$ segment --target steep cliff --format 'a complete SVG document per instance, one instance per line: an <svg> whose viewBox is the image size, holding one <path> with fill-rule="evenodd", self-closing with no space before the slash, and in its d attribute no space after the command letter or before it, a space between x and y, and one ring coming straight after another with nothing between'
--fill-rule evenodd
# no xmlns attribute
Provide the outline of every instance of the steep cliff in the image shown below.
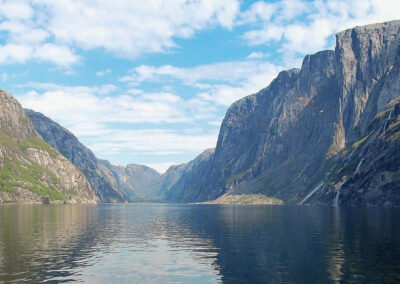
<svg viewBox="0 0 400 284"><path fill-rule="evenodd" d="M301 68L281 72L269 86L258 93L239 100L230 107L222 123L215 153L180 178L168 194L168 199L185 202L210 200L225 194L244 194L257 193L283 200L287 203L352 204L365 204L388 205L399 204L398 183L400 161L397 129L398 125L396 101L400 95L399 60L400 20L386 23L354 28L337 34L335 51L324 51L305 57Z"/></svg>
<svg viewBox="0 0 400 284"><path fill-rule="evenodd" d="M127 195L118 187L116 180L112 172L99 161L92 152L92 151L83 145L72 133L49 118L40 113L30 110L24 110L32 122L38 132L45 141L62 154L73 164L84 173L101 202L126 202L128 199Z"/></svg>
<svg viewBox="0 0 400 284"><path fill-rule="evenodd" d="M208 149L193 160L186 164L182 165L180 170L175 177L176 183L164 183L164 186L160 190L167 201L182 201L186 202L191 201L204 200L213 199L214 196L210 196L208 191L204 190L202 186L204 181L208 176L211 168L210 163L214 155L214 149ZM167 177L171 177L171 170L166 172L163 182Z"/></svg>
<svg viewBox="0 0 400 284"><path fill-rule="evenodd" d="M38 134L19 103L7 92L0 90L0 104L1 108L0 119L0 202L42 203L53 202L78 203L96 203L98 200L93 191L89 183L83 173L74 167L67 159L54 149L49 146Z"/></svg>

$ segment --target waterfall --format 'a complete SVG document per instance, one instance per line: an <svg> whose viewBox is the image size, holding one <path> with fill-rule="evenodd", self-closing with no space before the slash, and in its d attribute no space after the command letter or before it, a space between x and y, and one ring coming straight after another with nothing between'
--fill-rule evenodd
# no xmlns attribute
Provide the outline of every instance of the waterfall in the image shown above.
<svg viewBox="0 0 400 284"><path fill-rule="evenodd" d="M340 192L344 183L348 180L346 178L339 186L333 201L333 206L338 207L339 205ZM364 160L363 157L358 164L355 171L354 170L353 176L358 173L362 164Z"/></svg>
<svg viewBox="0 0 400 284"><path fill-rule="evenodd" d="M384 131L386 131L389 125L392 121L393 117L392 118L393 114L394 110L395 112L395 108L397 104L396 104L394 105L393 105L385 122L384 127Z"/></svg>
<svg viewBox="0 0 400 284"><path fill-rule="evenodd" d="M362 158L357 166L355 171L354 174L357 174L359 172L361 165L364 160L363 158Z"/></svg>
<svg viewBox="0 0 400 284"><path fill-rule="evenodd" d="M339 202L340 192L343 185L346 181L347 179L341 183L338 189L334 199L333 201L333 205L334 207L338 207L339 206Z"/></svg>
<svg viewBox="0 0 400 284"><path fill-rule="evenodd" d="M323 182L321 182L318 186L311 191L312 192L308 194L298 205L301 205L313 195L317 190L323 186Z"/></svg>

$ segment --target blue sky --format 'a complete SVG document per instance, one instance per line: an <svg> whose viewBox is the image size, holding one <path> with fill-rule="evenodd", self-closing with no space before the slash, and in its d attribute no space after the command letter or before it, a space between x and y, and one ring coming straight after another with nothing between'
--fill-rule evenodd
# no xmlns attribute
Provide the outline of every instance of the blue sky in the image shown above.
<svg viewBox="0 0 400 284"><path fill-rule="evenodd" d="M162 172L170 165L189 161L206 149L215 146L221 121L230 104L267 86L280 70L301 66L303 55L334 47L334 33L358 25L400 19L400 1L396 0L302 0L259 1L219 0L152 0L148 1L130 0L97 1L51 0L0 0L0 76L1 88L8 90L26 107L43 113L70 130L100 158L107 159L116 164L140 163L151 166Z"/></svg>

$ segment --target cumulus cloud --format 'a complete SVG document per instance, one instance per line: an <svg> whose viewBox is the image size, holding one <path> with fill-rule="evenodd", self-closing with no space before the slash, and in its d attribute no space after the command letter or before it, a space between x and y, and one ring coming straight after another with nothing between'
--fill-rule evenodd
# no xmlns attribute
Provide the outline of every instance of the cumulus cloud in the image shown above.
<svg viewBox="0 0 400 284"><path fill-rule="evenodd" d="M132 70L132 73L119 79L123 82L131 83L135 85L143 82L150 81L167 82L177 80L184 84L200 90L197 97L197 101L205 100L222 105L228 106L236 100L244 96L254 93L268 85L271 80L276 76L281 67L265 61L255 60L246 60L242 61L224 62L198 66L190 68L184 68L170 65L156 66L143 65L139 66ZM264 56L264 54L253 54L252 58L256 60L256 57Z"/></svg>
<svg viewBox="0 0 400 284"><path fill-rule="evenodd" d="M79 56L75 55L69 48L65 46L61 46L53 44L47 43L48 44L44 44L37 47L34 52L33 57L42 60L48 60L53 62L58 65L64 66L68 66L75 63L79 61Z"/></svg>
<svg viewBox="0 0 400 284"><path fill-rule="evenodd" d="M66 0L62 2L58 1L42 0L41 2L50 12L51 16L48 20L48 29L58 40L75 44L84 49L90 49L101 47L125 57L133 57L142 53L159 52L175 47L174 38L185 38L193 36L195 32L211 24L221 25L226 28L232 27L235 18L239 10L239 4L237 0L186 1L182 0L166 1L151 1L145 4L138 0L131 1L121 0L112 1L104 0L93 2Z"/></svg>
<svg viewBox="0 0 400 284"><path fill-rule="evenodd" d="M108 68L108 69L96 72L96 75L100 77L108 74L112 73L112 70Z"/></svg>
<svg viewBox="0 0 400 284"><path fill-rule="evenodd" d="M6 18L11 19L28 19L32 17L34 13L34 11L27 1L14 0L12 1L1 1L0 4L0 13L4 15Z"/></svg>
<svg viewBox="0 0 400 284"><path fill-rule="evenodd" d="M270 20L273 15L275 14L279 7L279 3L277 2L272 3L268 3L261 1L260 1L251 5L249 9L240 14L240 17L236 23L237 25L259 22L257 21L263 20L261 21L266 21Z"/></svg>
<svg viewBox="0 0 400 284"><path fill-rule="evenodd" d="M89 136L109 135L111 130L116 123L135 125L144 123L151 124L167 124L175 123L190 124L198 120L204 120L214 118L215 108L207 102L196 99L184 99L175 94L166 92L155 93L137 92L133 95L128 93L116 94L117 87L113 85L89 86L64 86L52 84L36 83L31 83L21 87L28 87L35 90L16 96L23 106L43 113L59 122L80 137Z"/></svg>
<svg viewBox="0 0 400 284"><path fill-rule="evenodd" d="M49 0L1 0L0 5L0 31L7 32L6 43L1 46L3 50L18 47L15 51L2 56L0 63L22 63L32 59L46 60L55 64L64 66L76 63L79 58L74 52L73 48L87 50L102 48L121 57L132 58L145 53L164 52L177 47L175 39L192 37L195 32L210 26L219 26L229 29L233 27L234 21L240 9L239 0L205 0L195 1L173 0L143 2L138 0L131 1L121 0L78 1L70 0L57 1Z"/></svg>
<svg viewBox="0 0 400 284"><path fill-rule="evenodd" d="M247 57L247 59L260 59L265 58L270 56L270 54L261 52L254 52L250 53Z"/></svg>
<svg viewBox="0 0 400 284"><path fill-rule="evenodd" d="M64 86L52 84L33 83L21 87L28 87L35 90L16 96L23 106L44 113L71 131L81 139L100 157L107 155L116 156L126 153L130 155L155 156L182 155L192 153L193 157L204 149L215 146L218 132L218 127L213 127L208 130L200 128L193 131L193 122L197 119L204 120L215 119L215 109L204 101L197 101L193 99L185 100L172 93L149 93L141 92L134 95L125 94L117 95L115 86L111 85L93 86ZM167 125L180 123L179 129ZM149 126L144 129L140 126L144 123ZM173 164L171 162L165 162L164 166Z"/></svg>
<svg viewBox="0 0 400 284"><path fill-rule="evenodd" d="M303 56L304 54L311 53L327 48L333 48L332 35L338 31L358 25L363 25L371 23L399 19L400 17L400 2L388 0L356 0L352 1L338 0L327 0L323 1L317 0L312 1L298 0L284 0L270 4L260 1L255 3L246 11L242 12L239 18L243 20L237 22L238 25L251 22L257 23L258 27L249 29L241 37L251 46L279 42L281 46L280 51L283 55L283 60L287 65L293 63L295 59Z"/></svg>
<svg viewBox="0 0 400 284"><path fill-rule="evenodd" d="M116 129L110 130L109 133L102 135L98 140L99 142L91 145L92 149L99 152L114 151L124 151L129 150L138 153L146 153L156 155L163 155L183 153L187 151L194 151L198 152L211 147L215 147L216 143L217 133L213 132L205 134L192 134L192 135L181 133L171 129L157 128L153 129L127 130Z"/></svg>
<svg viewBox="0 0 400 284"><path fill-rule="evenodd" d="M150 122L153 123L166 122L170 123L175 122L183 122L191 119L180 106L184 102L182 98L174 94L168 93L147 93L140 96L119 95L117 96L100 96L104 92L95 90L98 88L77 88L55 89L56 90L42 92L32 91L23 96L19 97L22 104L26 107L34 109L45 113L58 120L62 121L64 117L69 116L68 122L73 129L82 122L105 123L119 122L134 123ZM83 135L86 133L79 133L78 134Z"/></svg>

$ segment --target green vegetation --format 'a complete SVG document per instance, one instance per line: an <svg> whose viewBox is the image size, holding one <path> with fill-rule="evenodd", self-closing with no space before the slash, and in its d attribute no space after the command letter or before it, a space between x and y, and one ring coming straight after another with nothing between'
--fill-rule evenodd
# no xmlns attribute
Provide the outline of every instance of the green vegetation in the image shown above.
<svg viewBox="0 0 400 284"><path fill-rule="evenodd" d="M242 205L246 204L271 205L283 205L284 203L283 201L277 198L272 197L268 197L264 195L260 194L243 194L241 195L224 195L213 201L208 202L204 202L204 203L211 204L238 204Z"/></svg>
<svg viewBox="0 0 400 284"><path fill-rule="evenodd" d="M71 189L67 189L62 192L70 197L77 195L77 192L75 190Z"/></svg>
<svg viewBox="0 0 400 284"><path fill-rule="evenodd" d="M362 144L371 136L372 132L370 132L370 133L358 141L356 141L356 142L352 144L352 148L355 149L357 148Z"/></svg>
<svg viewBox="0 0 400 284"><path fill-rule="evenodd" d="M42 150L49 153L52 157L57 156L58 152L45 142L42 138L38 137L32 137L27 139L23 141L18 141L7 136L2 133L0 133L0 145L3 145L9 147L18 153L22 153L25 150L29 148L33 148Z"/></svg>
<svg viewBox="0 0 400 284"><path fill-rule="evenodd" d="M5 160L3 165L0 169L0 191L11 193L15 193L15 188L18 187L28 190L41 196L49 198L49 200L60 200L64 201L67 199L66 195L55 189L60 187L60 182L55 174L26 157L27 162L22 162L17 159L16 156L23 155L24 151L29 148L39 149L48 153L53 157L58 155L58 153L39 137L32 137L23 141L18 141L0 133L0 145L4 145L3 149L7 152L7 156L12 158ZM72 190L68 190L66 193L70 196L77 194ZM41 181L45 179L52 186L48 186Z"/></svg>
<svg viewBox="0 0 400 284"><path fill-rule="evenodd" d="M248 169L248 170L241 172L228 178L225 182L226 185L231 183L235 181L236 180L240 181L246 174L251 172L251 169Z"/></svg>
<svg viewBox="0 0 400 284"><path fill-rule="evenodd" d="M15 160L7 160L0 169L0 191L10 192L11 193L15 192L15 187L19 187L28 190L41 196L47 197L51 200L59 200L66 201L66 196L55 189L47 186L41 182L41 178L45 178L55 187L60 186L60 182L55 174L32 161L24 164ZM68 190L69 195L72 190Z"/></svg>
<svg viewBox="0 0 400 284"><path fill-rule="evenodd" d="M15 200L5 200L1 203L6 204L15 204L18 202Z"/></svg>
<svg viewBox="0 0 400 284"><path fill-rule="evenodd" d="M32 148L34 148L42 150L49 153L52 157L57 156L58 154L58 152L56 151L41 138L37 137L33 137L24 141L20 144L23 149Z"/></svg>
<svg viewBox="0 0 400 284"><path fill-rule="evenodd" d="M383 111L382 111L375 116L375 119L382 119L386 117L389 113L390 112L390 108L387 109Z"/></svg>
<svg viewBox="0 0 400 284"><path fill-rule="evenodd" d="M332 144L329 149L325 157L327 159L328 159L334 156L338 153L344 149L338 145L336 145Z"/></svg>
<svg viewBox="0 0 400 284"><path fill-rule="evenodd" d="M389 131L393 129L393 128L400 125L400 117L398 118L397 119L397 120L389 125L389 128L386 130Z"/></svg>
<svg viewBox="0 0 400 284"><path fill-rule="evenodd" d="M396 141L400 139L400 131L397 132L393 134L393 135L388 138L388 142L389 141L391 142Z"/></svg>

